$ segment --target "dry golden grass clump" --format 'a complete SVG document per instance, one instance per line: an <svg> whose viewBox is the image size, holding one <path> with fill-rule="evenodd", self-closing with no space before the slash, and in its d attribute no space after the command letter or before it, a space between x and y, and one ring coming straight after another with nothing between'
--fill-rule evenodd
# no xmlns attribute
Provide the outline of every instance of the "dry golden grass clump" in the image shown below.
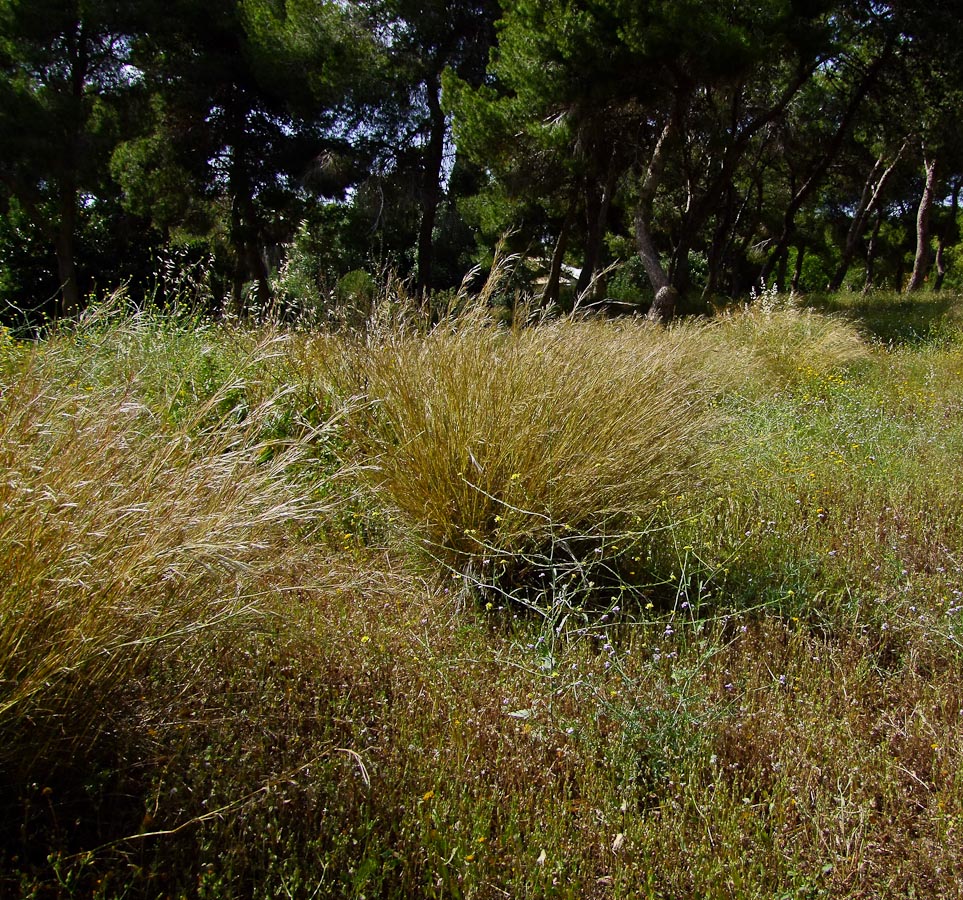
<svg viewBox="0 0 963 900"><path fill-rule="evenodd" d="M263 421L272 415L271 401L249 411L243 423L231 415L217 423L210 415L220 401L215 394L177 427L164 427L160 416L124 388L99 389L54 383L48 371L56 341L36 352L47 356L47 369L28 357L2 375L0 414L0 604L0 765L17 765L42 756L48 769L60 754L80 751L99 729L111 727L105 698L124 690L157 654L207 632L228 629L250 611L259 576L285 553L291 526L316 512L283 475L300 455L300 447L257 440Z"/></svg>
<svg viewBox="0 0 963 900"><path fill-rule="evenodd" d="M111 316L29 346L0 337L0 896L83 897L675 897L958 897L963 869L963 522L955 476L961 450L958 343L865 349L849 325L768 302L717 322L656 328L640 322L556 321L511 331L470 311L429 331L426 319L387 304L360 334L252 329ZM434 558L434 567L496 601L468 606L450 578L438 583L410 564L412 543Z"/></svg>
<svg viewBox="0 0 963 900"><path fill-rule="evenodd" d="M803 375L821 374L868 358L869 348L854 324L839 317L799 308L791 303L758 303L741 307L722 316L713 330L708 353L740 364L729 367L729 381L744 389L753 384L794 383Z"/></svg>
<svg viewBox="0 0 963 900"><path fill-rule="evenodd" d="M649 522L660 497L688 479L710 423L706 369L693 364L687 342L641 322L606 323L565 320L521 330L498 329L478 317L439 327L426 335L400 334L368 345L357 356L354 390L362 390L368 403L354 421L354 436L372 463L375 483L432 555L461 573L483 564L510 565L516 556L539 550L562 535L601 535Z"/></svg>

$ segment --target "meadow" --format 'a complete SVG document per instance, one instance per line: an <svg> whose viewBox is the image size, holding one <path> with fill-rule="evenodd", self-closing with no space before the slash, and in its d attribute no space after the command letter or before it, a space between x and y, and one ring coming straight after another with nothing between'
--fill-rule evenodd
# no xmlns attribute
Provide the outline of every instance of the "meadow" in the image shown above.
<svg viewBox="0 0 963 900"><path fill-rule="evenodd" d="M121 298L91 309L79 324L28 341L4 331L0 341L0 896L49 898L800 898L963 897L963 298L947 295L814 297L807 305L766 293L748 306L666 328L631 319L570 318L498 324L481 306L427 328L388 296L364 326L341 330L216 324L192 315L129 310Z"/></svg>

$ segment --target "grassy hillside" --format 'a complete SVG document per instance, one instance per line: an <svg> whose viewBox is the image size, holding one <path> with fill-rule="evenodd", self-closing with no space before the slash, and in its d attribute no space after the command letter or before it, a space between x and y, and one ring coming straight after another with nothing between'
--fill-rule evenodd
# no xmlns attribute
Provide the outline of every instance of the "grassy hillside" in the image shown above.
<svg viewBox="0 0 963 900"><path fill-rule="evenodd" d="M898 298L824 298L815 312L764 296L753 309L661 330L638 322L564 321L511 330L473 313L429 331L397 322L350 334L231 328L104 307L77 327L32 343L0 337L0 897L288 897L833 898L961 896L963 865L963 333L959 297L907 306Z"/></svg>

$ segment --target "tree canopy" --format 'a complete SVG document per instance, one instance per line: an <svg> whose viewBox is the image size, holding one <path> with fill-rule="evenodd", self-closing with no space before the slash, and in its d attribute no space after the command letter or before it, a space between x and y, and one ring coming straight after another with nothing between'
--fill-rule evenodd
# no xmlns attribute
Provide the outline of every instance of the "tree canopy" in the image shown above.
<svg viewBox="0 0 963 900"><path fill-rule="evenodd" d="M954 283L963 154L958 111L963 99L963 26L954 3L913 0L487 0L414 3L403 0L214 0L205 4L176 0L0 0L0 293L7 318L74 314L90 292L123 284L140 297L164 295L157 262L173 252L206 263L211 304L236 315L286 302L336 303L339 281L359 270L411 277L413 293L424 299L454 286L504 238L529 262L526 272L546 303L611 300L662 318L765 285L802 290L878 287L911 291Z"/></svg>

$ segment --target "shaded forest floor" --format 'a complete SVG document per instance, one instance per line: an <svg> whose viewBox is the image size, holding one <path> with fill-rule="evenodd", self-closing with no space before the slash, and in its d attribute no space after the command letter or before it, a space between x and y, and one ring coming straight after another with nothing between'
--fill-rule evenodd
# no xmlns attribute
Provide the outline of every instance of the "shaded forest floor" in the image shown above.
<svg viewBox="0 0 963 900"><path fill-rule="evenodd" d="M771 299L714 320L660 329L633 321L561 321L510 331L473 314L428 333L388 323L350 334L222 327L191 318L95 309L79 328L30 343L0 338L0 815L0 895L14 897L951 898L963 892L963 300L826 297L814 311Z"/></svg>

